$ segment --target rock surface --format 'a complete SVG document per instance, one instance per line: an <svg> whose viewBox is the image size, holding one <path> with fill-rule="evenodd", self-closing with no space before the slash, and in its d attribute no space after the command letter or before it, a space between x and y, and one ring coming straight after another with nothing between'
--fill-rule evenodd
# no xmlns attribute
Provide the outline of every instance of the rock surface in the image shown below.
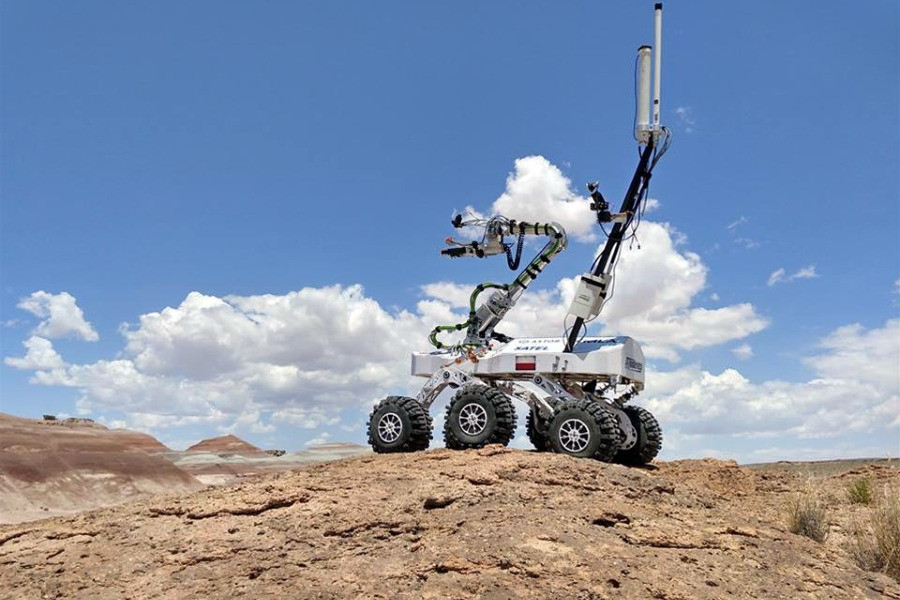
<svg viewBox="0 0 900 600"><path fill-rule="evenodd" d="M204 486L189 474L179 469L162 455L170 450L150 436L132 431L110 430L97 423L26 419L0 413L0 523L18 522L112 505L161 493L184 492L200 489Z"/></svg>
<svg viewBox="0 0 900 600"><path fill-rule="evenodd" d="M109 509L0 529L0 598L294 598L301 599L383 598L588 599L621 598L670 600L736 598L900 598L900 587L886 576L858 570L839 545L820 544L787 532L781 521L782 505L804 476L795 472L740 469L735 463L715 461L677 461L643 470L556 455L489 447L478 451L447 451L359 457L267 476L232 487L212 488L187 495L159 497ZM881 474L897 483L897 469Z"/></svg>

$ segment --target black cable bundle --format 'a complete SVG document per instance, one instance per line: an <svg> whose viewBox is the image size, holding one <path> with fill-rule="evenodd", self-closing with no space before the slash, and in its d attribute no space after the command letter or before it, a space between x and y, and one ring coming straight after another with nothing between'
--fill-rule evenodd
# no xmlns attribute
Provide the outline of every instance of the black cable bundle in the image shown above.
<svg viewBox="0 0 900 600"><path fill-rule="evenodd" d="M515 259L513 258L511 250L511 244L505 246L508 267L512 270L516 270L520 263L523 249L525 233L524 230L521 230L518 237Z"/></svg>

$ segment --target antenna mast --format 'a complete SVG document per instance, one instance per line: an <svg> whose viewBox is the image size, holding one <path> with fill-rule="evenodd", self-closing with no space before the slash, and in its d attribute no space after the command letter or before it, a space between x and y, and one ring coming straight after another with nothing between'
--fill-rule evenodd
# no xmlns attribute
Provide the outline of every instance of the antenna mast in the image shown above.
<svg viewBox="0 0 900 600"><path fill-rule="evenodd" d="M669 144L668 130L660 124L662 4L658 2L655 6L654 25L654 47L642 46L638 49L637 66L637 102L634 135L641 148L639 162L618 213L612 214L596 183L587 185L592 199L591 208L596 211L598 223L614 223L603 250L597 258L590 272L581 277L568 313L576 318L571 328L567 330L565 352L572 352L586 328L586 324L600 314L612 284L614 271L625 234L641 210L641 204L645 198L653 168ZM652 67L654 78L651 121L650 79L651 66L651 49L654 55ZM660 147L659 143L661 135L664 139Z"/></svg>

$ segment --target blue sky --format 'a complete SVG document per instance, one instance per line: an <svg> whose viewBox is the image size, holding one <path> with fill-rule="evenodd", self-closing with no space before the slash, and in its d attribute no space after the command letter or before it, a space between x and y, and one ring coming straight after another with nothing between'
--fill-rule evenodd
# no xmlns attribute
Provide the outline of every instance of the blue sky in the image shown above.
<svg viewBox="0 0 900 600"><path fill-rule="evenodd" d="M297 449L314 439L364 441L363 416L380 395L413 391L406 376L408 352L427 347L422 332L457 308L452 299L465 285L508 275L503 261L447 261L438 255L453 212L471 206L488 213L496 203L539 216L583 199L585 181L600 180L605 196L618 205L637 159L632 135L634 51L652 40L652 3L545 2L367 3L89 3L7 1L0 6L0 284L0 411L21 415L79 414L150 431L175 446L230 430L261 445ZM900 8L893 0L861 2L668 2L665 17L663 121L675 131L674 145L656 171L650 194L660 205L650 213L640 252L633 248L618 275L622 293L598 333L629 333L644 343L653 366L642 402L659 412L667 438L666 457L725 455L744 460L899 452L900 290ZM568 279L587 269L599 240L584 233L545 273L512 321L513 333L555 333ZM254 328L248 314L261 315L267 326Z"/></svg>

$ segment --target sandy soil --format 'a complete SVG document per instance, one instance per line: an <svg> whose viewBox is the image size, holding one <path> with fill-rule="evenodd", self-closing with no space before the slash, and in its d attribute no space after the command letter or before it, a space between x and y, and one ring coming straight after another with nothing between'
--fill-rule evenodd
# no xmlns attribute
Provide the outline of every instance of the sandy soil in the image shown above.
<svg viewBox="0 0 900 600"><path fill-rule="evenodd" d="M185 495L160 497L114 508L0 529L0 598L293 598L302 599L373 598L597 599L622 598L674 600L736 598L900 598L900 586L884 575L860 571L839 543L846 503L840 492L849 477L871 473L882 483L899 483L897 468L863 467L856 473L823 479L820 483L833 498L834 533L824 545L788 532L783 522L783 504L806 476L786 470L752 470L722 461L677 461L642 470L562 456L491 447L467 452L439 450L416 454L357 457Z"/></svg>

